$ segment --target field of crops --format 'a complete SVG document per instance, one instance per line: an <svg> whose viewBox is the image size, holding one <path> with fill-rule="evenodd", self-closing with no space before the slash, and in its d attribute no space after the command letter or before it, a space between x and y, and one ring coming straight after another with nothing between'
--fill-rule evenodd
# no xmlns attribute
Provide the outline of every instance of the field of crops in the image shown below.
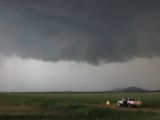
<svg viewBox="0 0 160 120"><path fill-rule="evenodd" d="M160 120L160 93L156 92L154 93L0 93L0 120L36 120L34 119L43 120L67 120L65 119L72 120ZM138 108L122 108L114 107L116 108L108 107L105 104L106 100L110 100L112 104L115 104L118 100L122 98L123 97L138 98L142 100L144 104L141 108L137 109Z"/></svg>

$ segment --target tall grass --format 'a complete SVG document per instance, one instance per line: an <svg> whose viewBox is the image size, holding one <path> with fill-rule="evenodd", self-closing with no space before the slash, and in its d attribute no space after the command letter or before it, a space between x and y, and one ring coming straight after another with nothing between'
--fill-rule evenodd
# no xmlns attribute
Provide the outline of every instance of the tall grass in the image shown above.
<svg viewBox="0 0 160 120"><path fill-rule="evenodd" d="M105 100L109 100L112 102L110 103L115 103L120 99L123 97L129 97L140 98L144 103L144 108L152 109L152 108L156 109L160 111L160 93L1 93L0 96L0 120L7 119L22 119L20 120L27 119L33 120L36 119L41 119L45 120L54 119L61 120L65 119L82 120L94 120L92 119L99 120L159 120L160 118L160 113L156 112L156 113L151 112L133 111L125 111L115 110L107 108L99 107L99 105L105 105Z"/></svg>

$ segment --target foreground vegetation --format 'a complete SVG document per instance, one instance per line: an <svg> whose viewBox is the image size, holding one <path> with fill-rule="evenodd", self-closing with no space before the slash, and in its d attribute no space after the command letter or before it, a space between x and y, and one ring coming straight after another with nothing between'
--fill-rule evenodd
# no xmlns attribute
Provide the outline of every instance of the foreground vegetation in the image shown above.
<svg viewBox="0 0 160 120"><path fill-rule="evenodd" d="M94 120L92 119L99 120L160 120L160 93L0 93L0 120L19 120L17 119L26 120L32 120L36 119L49 120L55 119L53 120L62 120L66 119L73 120ZM144 103L144 105L142 109L136 110L131 111L130 108L125 108L125 110L121 110L120 108L113 109L109 108L107 108L105 104L106 100L110 100L112 104L116 103L118 99L119 100L123 97L129 97L140 98ZM142 110L145 109L145 111Z"/></svg>

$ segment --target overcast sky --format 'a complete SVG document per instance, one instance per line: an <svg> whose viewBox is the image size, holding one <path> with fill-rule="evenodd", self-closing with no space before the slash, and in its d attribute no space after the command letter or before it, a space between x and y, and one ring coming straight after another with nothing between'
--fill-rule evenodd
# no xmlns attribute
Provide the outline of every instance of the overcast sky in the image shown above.
<svg viewBox="0 0 160 120"><path fill-rule="evenodd" d="M160 17L160 0L0 0L0 91L95 91L108 90L119 87L123 87L136 86L148 89L160 89Z"/></svg>

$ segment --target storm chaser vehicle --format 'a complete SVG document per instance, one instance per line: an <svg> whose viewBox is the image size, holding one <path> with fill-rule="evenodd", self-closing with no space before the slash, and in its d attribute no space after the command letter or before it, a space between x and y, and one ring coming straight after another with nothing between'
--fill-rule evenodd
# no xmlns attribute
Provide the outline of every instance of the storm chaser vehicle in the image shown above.
<svg viewBox="0 0 160 120"><path fill-rule="evenodd" d="M134 107L140 107L142 105L142 101L134 99L135 98L127 98L129 99L122 98L122 100L119 100L117 103L118 107L129 107L127 108Z"/></svg>

